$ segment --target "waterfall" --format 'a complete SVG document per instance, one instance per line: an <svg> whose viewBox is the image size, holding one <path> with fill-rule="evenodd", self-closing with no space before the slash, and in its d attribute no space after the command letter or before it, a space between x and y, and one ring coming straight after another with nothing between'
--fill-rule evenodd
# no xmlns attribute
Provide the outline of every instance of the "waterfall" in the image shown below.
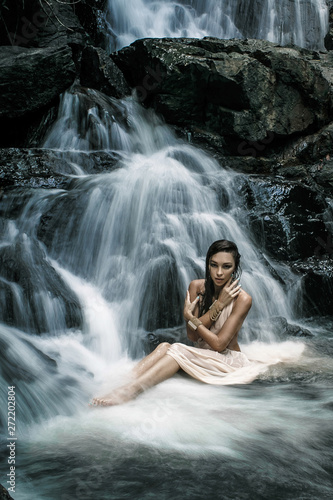
<svg viewBox="0 0 333 500"><path fill-rule="evenodd" d="M81 133L76 148L89 144L89 137L96 146L96 137L100 137L100 149L109 150L110 138L102 132L113 128L114 123L107 109L122 108L127 123L118 124L114 144L121 144L119 167L108 174L77 176L73 190L60 194L60 202L66 209L66 216L59 214L54 222L50 221L48 231L52 236L51 241L47 235L50 255L73 272L91 281L114 306L123 325L123 336L127 336L129 345L136 344L133 352L138 352L140 340L136 333L140 328L150 331L182 324L181 307L185 291L190 281L203 275L205 253L212 241L223 238L236 240L244 257L242 283L255 298L252 314L258 321L277 315L292 318L290 303L279 282L274 279L262 262L262 255L255 247L248 230L243 222L246 218L236 187L240 175L223 168L205 153L175 137L171 131L152 111L146 110L131 98L120 101L102 96L96 91L87 89L83 95L78 91L64 94L58 120L44 143L51 148L66 149L70 138L78 136L78 128L90 116L94 116L93 127L87 127L85 138ZM95 106L88 109L84 118L81 108L76 108L78 101L84 102L88 94L92 102L101 101L106 108L103 117ZM265 340L271 339L271 331L261 332ZM75 199L75 205L66 202L68 198ZM276 300L269 300L273 294Z"/></svg>
<svg viewBox="0 0 333 500"><path fill-rule="evenodd" d="M328 8L326 0L181 0L177 2L169 0L128 0L124 2L120 0L108 0L105 13L110 43L109 48L110 52L117 50L131 43L138 38L185 37L201 38L205 36L211 36L225 39L236 38L252 38L268 40L282 45L293 44L309 49L324 50L324 38L328 30Z"/></svg>
<svg viewBox="0 0 333 500"><path fill-rule="evenodd" d="M298 279L285 264L275 262L261 251L249 229L244 200L238 187L245 177L222 166L204 151L181 139L151 110L146 109L132 97L117 100L94 90L75 85L61 96L58 116L41 146L63 160L64 185L54 189L8 189L1 195L0 291L1 401L16 393L17 476L15 500L66 500L70 498L157 498L216 498L219 494L237 498L328 498L332 490L330 471L333 444L331 427L332 395L331 323L310 322L314 338L300 340L275 333L274 320L300 324L295 312L299 300ZM118 407L88 409L87 402L94 395L104 394L125 381L135 361L161 340L187 342L181 308L189 281L203 276L206 250L213 241L222 238L235 240L242 256L242 286L253 298L253 306L239 334L240 347L251 358L271 365L254 383L245 385L236 373L233 386L215 388L180 374L144 393L136 400ZM220 1L155 2L110 0L107 14L114 39L111 46L118 48L139 36L247 36L237 15L248 18L245 2ZM303 42L309 45L305 16L324 11L324 2L276 2L269 0L259 17L247 19L252 31L284 43L296 42L295 33L282 32L279 16L288 5L297 11L297 19L305 28ZM8 436L4 432L1 471L5 479L8 472ZM3 404L0 409L1 422L7 423L9 406Z"/></svg>
<svg viewBox="0 0 333 500"><path fill-rule="evenodd" d="M80 359L81 371L105 374L108 366L127 358L142 357L150 336L186 341L182 315L182 306L189 281L203 276L206 250L213 241L224 238L236 241L242 255L242 286L253 296L253 306L241 336L243 344L253 340L271 342L276 340L270 317L282 316L293 322L293 296L288 297L282 284L274 278L269 269L268 260L255 245L246 224L246 214L236 186L242 176L220 166L215 160L202 151L177 137L152 110L145 109L131 97L121 100L110 98L97 91L75 86L62 96L58 118L45 139L44 147L52 150L67 162L65 171L70 183L68 189L34 190L28 192L23 206L21 192L8 192L6 200L8 220L0 247L7 259L14 255L29 292L28 296L21 283L16 284L11 276L4 277L4 284L11 299L13 312L11 322L22 330L4 331L6 350L11 335L17 339L22 365L28 367L29 351L38 359L43 353L57 372L60 384L59 364L71 372L70 378L80 395L83 390L82 377L69 367L71 357ZM92 151L119 159L109 172L88 174L77 160ZM39 391L40 415L48 416L53 407L46 384ZM276 271L288 283L291 272L280 264ZM35 385L21 382L32 398ZM28 336L29 332L40 332L44 337ZM29 421L32 415L30 405L25 417ZM55 384L52 391L60 392L60 385ZM84 387L92 387L88 377ZM69 409L65 398L62 409ZM83 317L77 312L77 301ZM64 348L70 342L69 352ZM73 328L68 330L69 319Z"/></svg>

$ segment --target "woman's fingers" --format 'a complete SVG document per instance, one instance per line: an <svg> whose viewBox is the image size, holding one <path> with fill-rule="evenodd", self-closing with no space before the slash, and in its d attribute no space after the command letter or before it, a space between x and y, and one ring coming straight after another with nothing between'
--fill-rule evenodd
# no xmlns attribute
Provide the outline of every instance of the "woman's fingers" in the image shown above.
<svg viewBox="0 0 333 500"><path fill-rule="evenodd" d="M190 302L190 307L192 313L193 311L194 310L199 299L199 297L196 297L193 302Z"/></svg>
<svg viewBox="0 0 333 500"><path fill-rule="evenodd" d="M194 304L195 305L198 301L200 297L198 296L197 296L192 303L190 300L190 294L188 290L187 289L186 295L186 299L184 300L190 304Z"/></svg>
<svg viewBox="0 0 333 500"><path fill-rule="evenodd" d="M239 280L240 279L236 279L228 286L226 285L221 291L219 296L219 300L225 304L225 305L238 296L241 289L241 285L238 284Z"/></svg>

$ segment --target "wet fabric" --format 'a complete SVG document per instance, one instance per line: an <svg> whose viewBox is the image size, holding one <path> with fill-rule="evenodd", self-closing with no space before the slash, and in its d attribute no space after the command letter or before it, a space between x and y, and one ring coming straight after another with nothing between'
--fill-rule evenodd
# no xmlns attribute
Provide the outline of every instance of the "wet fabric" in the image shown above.
<svg viewBox="0 0 333 500"><path fill-rule="evenodd" d="M167 352L179 365L184 371L193 377L203 382L210 384L227 384L226 375L240 369L252 365L246 356L241 352L228 349L228 348L221 352L214 351L204 339L200 339L195 344L195 348L181 343L175 343L171 345ZM217 334L231 313L233 305L232 301L227 307L223 309L217 321L212 325L210 329L213 333Z"/></svg>

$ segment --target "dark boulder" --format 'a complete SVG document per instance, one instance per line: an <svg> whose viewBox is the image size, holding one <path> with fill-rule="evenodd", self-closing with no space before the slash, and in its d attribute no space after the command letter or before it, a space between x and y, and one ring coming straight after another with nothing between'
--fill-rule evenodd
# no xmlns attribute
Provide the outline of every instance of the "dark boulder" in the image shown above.
<svg viewBox="0 0 333 500"><path fill-rule="evenodd" d="M36 47L63 46L70 43L83 44L86 37L84 30L75 14L71 2L66 2L54 0L18 0L14 2L5 1L1 13L0 45L8 45L24 47Z"/></svg>
<svg viewBox="0 0 333 500"><path fill-rule="evenodd" d="M327 0L328 5L329 9L329 28L328 32L325 37L324 42L325 47L328 51L333 50L333 3L331 0Z"/></svg>
<svg viewBox="0 0 333 500"><path fill-rule="evenodd" d="M270 326L275 335L280 338L283 339L290 336L295 337L314 337L311 331L301 326L296 324L292 324L287 321L286 318L280 316L276 316L269 319Z"/></svg>
<svg viewBox="0 0 333 500"><path fill-rule="evenodd" d="M288 181L282 178L278 178L255 176L244 177L238 185L240 193L245 197L248 214L249 225L260 248L278 260L292 261L313 256L318 245L317 238L327 239L328 231L324 222L324 214L327 206L318 193L301 182L293 181Z"/></svg>
<svg viewBox="0 0 333 500"><path fill-rule="evenodd" d="M38 243L29 238L25 233L15 241L2 246L0 253L0 266L1 270L0 281L0 321L28 332L39 333L60 331L69 328L81 328L83 319L79 302L73 291L69 288L47 259L45 254Z"/></svg>
<svg viewBox="0 0 333 500"><path fill-rule="evenodd" d="M88 36L88 44L106 49L110 43L106 34L110 34L110 27L105 18L104 10L107 0L81 0L73 6L75 14L79 20L86 33Z"/></svg>
<svg viewBox="0 0 333 500"><path fill-rule="evenodd" d="M294 272L300 276L300 291L302 295L302 300L298 305L298 314L306 317L317 316L332 316L333 312L333 249L332 240L329 236L327 240L319 239L317 247L315 251L316 255L308 259L292 263L291 268Z"/></svg>
<svg viewBox="0 0 333 500"><path fill-rule="evenodd" d="M27 187L60 188L65 187L68 181L66 177L62 174L66 172L65 162L52 151L27 149L9 148L0 149L0 185L2 188L9 187Z"/></svg>
<svg viewBox="0 0 333 500"><path fill-rule="evenodd" d="M39 145L35 140L31 140L34 130L40 128L46 117L50 125L50 114L58 104L59 95L70 87L81 68L81 56L83 48L92 41L82 25L78 16L80 11L80 17L96 27L98 23L97 19L88 14L89 9L94 12L100 2L86 0L77 8L77 3L68 2L29 0L20 0L16 2L6 3L1 12L0 59L0 83L2 91L0 98L0 126L3 132L0 139L0 147L17 147Z"/></svg>
<svg viewBox="0 0 333 500"><path fill-rule="evenodd" d="M77 152L73 151L63 152L58 152L53 150L33 148L32 149L8 148L0 149L0 188L14 187L41 188L67 188L70 182L68 175L77 173L73 167L73 163L80 166L85 173L90 174L105 172L110 171L118 167L121 157L114 152L99 151L97 152Z"/></svg>
<svg viewBox="0 0 333 500"><path fill-rule="evenodd" d="M320 160L323 160L328 155L332 155L333 131L333 123L331 123L315 133L295 140L289 144L287 142L284 152L284 165L296 160L300 163L311 164Z"/></svg>
<svg viewBox="0 0 333 500"><path fill-rule="evenodd" d="M59 95L71 85L75 78L75 67L70 47L66 46L37 49L12 46L14 47L0 47L0 84L1 88L0 105L0 126L3 131L0 142L1 146L21 146L25 139L28 131L33 123L37 127L46 111L56 103Z"/></svg>
<svg viewBox="0 0 333 500"><path fill-rule="evenodd" d="M67 46L32 49L12 46L14 47L0 47L0 83L2 92L0 98L0 117L1 121L7 118L16 118L51 104L57 96L73 83L75 76L75 69L71 49Z"/></svg>
<svg viewBox="0 0 333 500"><path fill-rule="evenodd" d="M9 493L6 489L7 488L3 487L0 483L0 500L13 500L13 496L12 498Z"/></svg>
<svg viewBox="0 0 333 500"><path fill-rule="evenodd" d="M270 332L274 338L282 341L286 341L291 337L312 338L314 335L311 330L300 325L296 323L292 323L282 316L272 316L265 319L257 320L251 319L247 320L248 335L251 340L258 340L258 331L265 331Z"/></svg>
<svg viewBox="0 0 333 500"><path fill-rule="evenodd" d="M92 46L88 46L82 51L81 68L80 81L82 86L92 88L100 91L109 96L120 98L130 94L131 91L122 73L106 52L101 48L97 48Z"/></svg>
<svg viewBox="0 0 333 500"><path fill-rule="evenodd" d="M330 84L315 61L318 56L313 52L293 47L281 47L276 44L260 40L223 40L211 38L198 39L141 39L111 56L123 72L130 85L137 90L138 98L164 115L168 122L182 127L199 128L203 134L216 134L221 137L225 153L245 156L249 146L248 141L266 141L266 152L279 147L283 139L292 135L312 133L331 121L332 97Z"/></svg>
<svg viewBox="0 0 333 500"><path fill-rule="evenodd" d="M333 191L333 157L332 160L329 154L325 159L321 159L313 166L311 170L312 176L317 184L323 189L323 192L332 197Z"/></svg>

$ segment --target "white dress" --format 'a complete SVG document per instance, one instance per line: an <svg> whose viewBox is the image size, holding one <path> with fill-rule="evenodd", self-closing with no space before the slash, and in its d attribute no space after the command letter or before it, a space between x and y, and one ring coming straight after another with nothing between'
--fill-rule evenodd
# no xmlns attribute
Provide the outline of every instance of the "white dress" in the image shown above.
<svg viewBox="0 0 333 500"><path fill-rule="evenodd" d="M210 384L217 384L224 385L226 382L225 378L227 374L234 372L239 369L248 366L252 364L243 352L231 350L227 348L221 352L214 351L203 339L199 339L195 344L195 348L181 343L175 343L171 345L166 354L170 355L186 373L203 382ZM230 315L232 310L233 301L228 306L224 308L216 322L211 326L210 331L216 334L218 333L227 319Z"/></svg>

